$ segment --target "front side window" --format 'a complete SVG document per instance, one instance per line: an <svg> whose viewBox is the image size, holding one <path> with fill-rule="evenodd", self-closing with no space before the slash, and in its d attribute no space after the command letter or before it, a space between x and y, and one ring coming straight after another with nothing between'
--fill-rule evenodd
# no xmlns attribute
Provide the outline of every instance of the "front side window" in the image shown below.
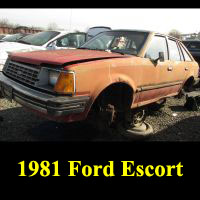
<svg viewBox="0 0 200 200"><path fill-rule="evenodd" d="M85 36L86 38L85 34L75 33L71 34L69 34L63 37L58 39L56 42L56 46L59 47L70 47L77 48L85 43Z"/></svg>
<svg viewBox="0 0 200 200"><path fill-rule="evenodd" d="M168 40L169 52L169 59L172 61L181 61L181 60L178 48L176 41L170 39Z"/></svg>
<svg viewBox="0 0 200 200"><path fill-rule="evenodd" d="M164 59L167 60L168 60L168 54L167 45L165 37L159 36L154 36L147 51L145 55L146 58L149 58L153 60L157 59L159 56L159 52L163 52L164 54Z"/></svg>
<svg viewBox="0 0 200 200"><path fill-rule="evenodd" d="M109 51L124 54L137 55L143 46L145 42L148 35L148 33L146 32L132 31L109 31L100 34L96 36L87 42L82 46L81 45L81 49L85 49L98 50Z"/></svg>

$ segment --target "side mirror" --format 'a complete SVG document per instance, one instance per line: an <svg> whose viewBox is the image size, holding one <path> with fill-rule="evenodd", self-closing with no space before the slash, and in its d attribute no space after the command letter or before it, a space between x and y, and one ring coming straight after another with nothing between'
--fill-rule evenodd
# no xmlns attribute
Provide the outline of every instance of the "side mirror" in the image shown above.
<svg viewBox="0 0 200 200"><path fill-rule="evenodd" d="M56 41L53 42L48 45L48 49L56 49Z"/></svg>
<svg viewBox="0 0 200 200"><path fill-rule="evenodd" d="M157 64L160 59L160 62L164 62L164 52L159 52L159 55L157 56L160 56L156 59L152 60L153 62L153 63Z"/></svg>
<svg viewBox="0 0 200 200"><path fill-rule="evenodd" d="M160 62L164 62L164 52L159 52L159 58Z"/></svg>

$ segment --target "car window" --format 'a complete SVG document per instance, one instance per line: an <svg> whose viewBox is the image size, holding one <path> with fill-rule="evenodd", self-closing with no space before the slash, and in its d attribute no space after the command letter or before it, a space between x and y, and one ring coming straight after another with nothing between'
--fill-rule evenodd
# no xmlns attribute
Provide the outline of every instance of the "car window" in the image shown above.
<svg viewBox="0 0 200 200"><path fill-rule="evenodd" d="M57 36L60 32L54 31L46 31L42 32L36 33L32 35L29 35L23 38L18 41L19 42L23 43L37 46L41 46L45 44L52 39Z"/></svg>
<svg viewBox="0 0 200 200"><path fill-rule="evenodd" d="M90 44L90 48L92 49L96 49L97 48L102 50L107 49L108 49L108 48L110 44L114 38L114 36L110 35L102 35L104 36L100 37L93 41L94 42Z"/></svg>
<svg viewBox="0 0 200 200"><path fill-rule="evenodd" d="M181 61L184 61L184 56L180 46L180 42L178 45L178 49L181 57Z"/></svg>
<svg viewBox="0 0 200 200"><path fill-rule="evenodd" d="M59 38L56 42L56 46L59 47L70 47L77 48L85 43L85 36L86 38L85 34L81 34L75 33L73 34L68 34L65 36L61 38Z"/></svg>
<svg viewBox="0 0 200 200"><path fill-rule="evenodd" d="M169 59L172 61L181 61L180 55L179 52L176 41L170 39L168 40L169 54Z"/></svg>
<svg viewBox="0 0 200 200"><path fill-rule="evenodd" d="M159 52L163 52L164 54L164 59L167 60L168 60L168 54L167 45L165 37L159 36L154 36L147 51L145 55L146 58L150 58L155 60L156 59L159 57Z"/></svg>
<svg viewBox="0 0 200 200"><path fill-rule="evenodd" d="M109 51L118 53L123 54L137 55L143 46L145 42L148 35L148 33L146 32L132 31L108 31L99 34L87 42L82 46L81 45L81 49L85 49L100 50Z"/></svg>
<svg viewBox="0 0 200 200"><path fill-rule="evenodd" d="M180 45L182 51L184 56L185 61L192 61L192 60L189 55L186 51L182 45Z"/></svg>

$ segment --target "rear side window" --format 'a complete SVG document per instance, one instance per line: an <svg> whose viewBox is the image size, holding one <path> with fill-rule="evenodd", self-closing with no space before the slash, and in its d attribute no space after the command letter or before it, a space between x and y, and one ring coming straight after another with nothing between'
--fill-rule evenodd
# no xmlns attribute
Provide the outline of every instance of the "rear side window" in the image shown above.
<svg viewBox="0 0 200 200"><path fill-rule="evenodd" d="M181 61L184 61L184 58L183 53L180 46L180 43L178 43L178 47L181 58Z"/></svg>
<svg viewBox="0 0 200 200"><path fill-rule="evenodd" d="M178 48L176 41L168 39L170 40L168 40L169 52L169 59L172 61L181 61L181 60Z"/></svg>
<svg viewBox="0 0 200 200"><path fill-rule="evenodd" d="M168 53L166 41L165 37L159 36L154 36L148 49L145 55L146 58L155 59L157 59L159 56L159 52L163 52L164 54L164 59L167 60L168 60Z"/></svg>
<svg viewBox="0 0 200 200"><path fill-rule="evenodd" d="M182 45L180 45L182 51L184 56L185 61L192 61L192 60L189 55L186 51Z"/></svg>

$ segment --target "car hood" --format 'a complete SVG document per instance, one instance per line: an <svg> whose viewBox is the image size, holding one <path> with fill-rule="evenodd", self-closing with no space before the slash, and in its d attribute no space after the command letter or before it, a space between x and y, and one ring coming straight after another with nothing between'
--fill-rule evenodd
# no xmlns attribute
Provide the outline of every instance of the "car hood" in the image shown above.
<svg viewBox="0 0 200 200"><path fill-rule="evenodd" d="M59 66L74 64L83 62L87 62L97 60L113 58L118 58L127 57L127 56L116 53L112 53L103 51L90 50L70 49L66 49L64 50L52 50L40 51L21 53L17 53L11 54L11 59L20 62L29 63L37 65L40 65L44 63L51 64Z"/></svg>

